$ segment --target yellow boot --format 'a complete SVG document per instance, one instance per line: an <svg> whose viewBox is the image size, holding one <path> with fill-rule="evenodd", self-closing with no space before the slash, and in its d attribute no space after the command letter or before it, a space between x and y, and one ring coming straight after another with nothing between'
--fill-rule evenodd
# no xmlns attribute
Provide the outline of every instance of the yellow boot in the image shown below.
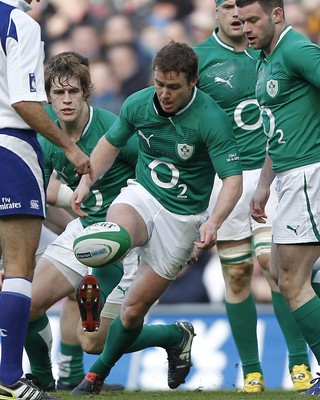
<svg viewBox="0 0 320 400"><path fill-rule="evenodd" d="M244 387L242 391L242 392L251 393L257 393L262 392L265 390L265 386L263 378L261 373L259 372L254 372L252 373L248 373L245 378L244 383Z"/></svg>
<svg viewBox="0 0 320 400"><path fill-rule="evenodd" d="M304 391L310 388L312 385L310 382L313 378L311 373L308 368L305 364L300 364L302 365L295 365L292 370L291 374L291 378L293 383L293 391L295 392L299 392Z"/></svg>

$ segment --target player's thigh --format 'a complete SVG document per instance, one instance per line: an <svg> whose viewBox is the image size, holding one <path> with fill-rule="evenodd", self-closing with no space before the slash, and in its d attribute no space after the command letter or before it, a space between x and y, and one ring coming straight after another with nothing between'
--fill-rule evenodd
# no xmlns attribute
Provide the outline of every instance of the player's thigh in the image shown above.
<svg viewBox="0 0 320 400"><path fill-rule="evenodd" d="M34 276L32 287L31 315L31 319L41 316L48 308L66 296L74 292L74 287L69 281L48 259L41 257L36 266Z"/></svg>
<svg viewBox="0 0 320 400"><path fill-rule="evenodd" d="M42 227L41 231L39 244L36 253L36 260L38 261L48 246L50 244L55 241L58 235L52 231L43 224L42 223Z"/></svg>
<svg viewBox="0 0 320 400"><path fill-rule="evenodd" d="M42 223L42 219L40 217L16 215L17 216L8 216L0 219L0 242L2 250L5 272L7 276L14 275L18 275L32 279L32 275L35 264L35 254L39 241Z"/></svg>
<svg viewBox="0 0 320 400"><path fill-rule="evenodd" d="M80 313L78 303L73 293L66 297L63 302L62 309L60 313L60 326L61 340L65 343L77 343L77 328L80 317Z"/></svg>
<svg viewBox="0 0 320 400"><path fill-rule="evenodd" d="M124 319L127 317L133 319L137 317L139 319L145 315L153 304L157 301L167 288L171 285L172 281L164 278L157 274L150 266L143 262L140 262L139 268L133 281L125 297L121 310L121 315Z"/></svg>
<svg viewBox="0 0 320 400"><path fill-rule="evenodd" d="M302 279L307 276L311 276L311 272L314 265L320 256L320 244L298 244L294 245L290 244L276 244L280 265L280 272L285 272L290 277L294 280L294 276L298 276Z"/></svg>

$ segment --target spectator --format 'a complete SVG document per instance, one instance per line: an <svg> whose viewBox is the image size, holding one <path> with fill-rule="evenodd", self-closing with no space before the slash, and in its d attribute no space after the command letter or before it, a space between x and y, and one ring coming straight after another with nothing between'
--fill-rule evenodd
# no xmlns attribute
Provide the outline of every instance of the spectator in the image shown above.
<svg viewBox="0 0 320 400"><path fill-rule="evenodd" d="M70 45L73 51L74 51L89 59L91 61L100 58L101 54L100 53L100 39L98 34L97 34L95 26L91 24L82 24L74 26L71 30L70 35Z"/></svg>
<svg viewBox="0 0 320 400"><path fill-rule="evenodd" d="M308 36L309 32L308 31L308 15L305 9L302 5L301 2L296 0L297 1L286 1L284 4L284 9L287 22L291 24L295 30L307 36Z"/></svg>
<svg viewBox="0 0 320 400"><path fill-rule="evenodd" d="M141 63L138 55L133 45L124 43L125 44L116 44L108 48L106 52L106 58L121 83L120 96L127 97L136 91L148 86L150 72L150 68L149 64Z"/></svg>
<svg viewBox="0 0 320 400"><path fill-rule="evenodd" d="M120 93L121 83L110 64L104 60L100 59L90 63L90 71L92 82L94 86L94 91L92 96L91 103L94 107L104 108L118 115L123 102L124 98Z"/></svg>

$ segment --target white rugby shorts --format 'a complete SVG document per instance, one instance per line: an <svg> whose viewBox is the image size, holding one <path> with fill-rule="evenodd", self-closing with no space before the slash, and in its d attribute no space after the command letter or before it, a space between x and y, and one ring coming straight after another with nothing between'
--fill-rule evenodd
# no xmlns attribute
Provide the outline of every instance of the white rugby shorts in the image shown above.
<svg viewBox="0 0 320 400"><path fill-rule="evenodd" d="M243 192L241 197L233 210L227 219L224 221L217 234L218 241L241 240L252 236L254 231L261 228L271 227L277 202L276 192L273 184L271 187L270 197L266 207L266 213L268 217L266 224L257 223L251 216L250 211L250 203L257 185L260 175L261 169L254 169L256 170L243 171ZM209 209L211 214L215 204L223 182L216 176L210 200Z"/></svg>
<svg viewBox="0 0 320 400"><path fill-rule="evenodd" d="M280 244L305 243L320 242L320 195L319 191L320 185L320 163L317 163L293 169L277 174L276 179L276 190L278 197L278 206L275 214L272 231L273 235L273 242Z"/></svg>
<svg viewBox="0 0 320 400"><path fill-rule="evenodd" d="M148 240L146 244L140 248L141 261L145 261L157 274L165 279L174 280L178 274L186 264L190 258L191 253L194 248L194 241L199 240L199 228L208 218L208 211L195 215L180 215L172 213L164 208L143 186L134 180L129 180L127 187L123 188L121 192L113 202L112 204L125 203L130 205L138 212L145 222L148 232Z"/></svg>

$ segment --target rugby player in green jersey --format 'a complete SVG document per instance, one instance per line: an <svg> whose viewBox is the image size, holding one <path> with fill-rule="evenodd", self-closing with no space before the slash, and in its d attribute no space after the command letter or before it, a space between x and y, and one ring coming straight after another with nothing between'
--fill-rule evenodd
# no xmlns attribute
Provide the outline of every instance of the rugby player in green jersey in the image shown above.
<svg viewBox="0 0 320 400"><path fill-rule="evenodd" d="M192 48L183 43L171 42L157 53L153 61L153 68L155 85L134 93L123 104L120 115L91 154L93 174L92 180L82 179L72 198L73 210L85 218L80 206L98 177L109 169L120 150L134 134L139 138L139 153L135 180L131 180L109 208L106 219L125 227L131 237L132 247L141 246L140 262L137 274L123 303L120 315L111 324L103 352L92 366L82 383L72 391L72 395L99 394L102 383L109 374L113 366L139 336L143 326L144 317L152 305L170 285L188 261L195 249L207 249L215 245L217 231L240 197L242 190L242 173L238 149L228 116L208 95L196 88L197 79L198 59ZM169 367L168 382L170 388L175 388L184 381L191 367L191 347L194 331L190 324L184 328L184 338L179 347L179 342L167 350ZM215 173L222 179L223 184L211 216L207 211Z"/></svg>
<svg viewBox="0 0 320 400"><path fill-rule="evenodd" d="M265 157L267 139L263 131L262 119L255 93L256 75L256 65L259 53L248 46L248 41L242 30L242 25L238 17L238 11L234 0L216 0L216 18L217 26L210 38L194 47L199 57L199 80L197 86L212 97L227 113L232 123L239 148L243 174L243 194L230 215L222 225L218 232L217 248L222 267L226 290L225 304L228 318L241 361L244 378L244 392L262 392L265 388L259 356L257 334L257 311L251 291L251 285L255 255L271 288L273 306L287 343L289 358L288 364L294 391L303 391L310 387L311 376L306 343L278 287L270 277L271 224L276 202L274 187L272 191L274 199L268 203L268 222L264 225L253 220L250 214L250 202L257 184ZM222 183L216 179L211 200L214 203Z"/></svg>
<svg viewBox="0 0 320 400"><path fill-rule="evenodd" d="M101 174L82 205L86 218L77 218L69 224L66 229L46 250L37 265L33 283L30 322L25 346L30 360L32 372L39 378L42 388L54 390L54 380L49 356L52 338L49 321L45 313L48 308L59 300L73 294L88 272L88 268L83 265L75 258L72 247L74 238L87 226L95 222L104 221L109 205L126 184L128 178L134 178L138 151L138 142L136 137L132 137L120 151L111 169L106 174ZM92 87L89 69L80 56L69 51L53 57L49 62L45 71L46 87L53 111L57 117L56 121L77 143L84 153L89 155L101 137L111 126L117 116L105 110L91 107L88 103ZM98 332L82 332L81 343L89 353L101 353L110 322L119 312L122 301L136 271L138 262L136 253L132 252L123 260L125 271L122 279L122 263L95 270L94 274L99 277L101 289L107 300L101 314L101 323ZM167 325L144 325L139 339L131 345L128 351L133 352L152 346L171 348L179 347L185 334L187 322ZM53 171L72 189L76 187L80 179L60 148L45 140L40 140L44 155L45 180L48 181ZM58 389L73 388L84 376L82 361L82 349L77 345L70 345L70 334L67 343L62 343L64 357L59 362L60 371ZM79 313L68 312L68 316L74 323L71 335L79 321ZM102 384L102 389L107 390L123 389L122 385Z"/></svg>
<svg viewBox="0 0 320 400"><path fill-rule="evenodd" d="M98 181L83 205L88 212L89 216L86 220L76 219L70 222L65 231L50 245L37 263L34 283L32 287L32 299L30 315L30 321L26 339L25 347L30 360L32 372L38 377L43 388L50 389L54 388L54 380L52 375L50 361L46 356L51 345L50 325L45 313L48 308L59 300L74 293L82 279L89 271L75 259L72 249L73 238L89 224L99 221L104 220L108 206L126 183L128 178L133 177L137 158L137 143L131 141L122 151L112 169ZM116 117L113 113L105 110L90 107L88 103L93 89L88 66L84 65L81 57L70 53L64 53L53 58L50 62L45 71L46 90L56 116L56 123L65 129L69 137L73 139L85 154L89 155L97 142L103 134L112 124ZM46 186L54 170L63 182L71 189L75 188L80 179L59 147L40 137L39 139L44 156L44 172ZM103 291L108 295L119 282L123 274L123 268L121 263L105 270L105 278L103 282ZM77 372L72 376L74 385L81 380L84 373L80 367ZM72 355L76 356L77 351L75 349Z"/></svg>
<svg viewBox="0 0 320 400"><path fill-rule="evenodd" d="M320 256L320 198L319 194L320 170L319 156L320 152L320 116L319 109L320 87L320 48L303 35L295 31L286 23L283 0L237 0L239 18L243 24L243 30L253 49L261 49L260 60L258 61L256 91L261 110L265 132L268 138L268 151L251 207L253 218L258 222L264 223L267 216L265 208L269 195L271 182L275 179L278 198L278 203L272 227L273 242L271 254L277 261L278 271L271 271L277 280L280 290L286 299L295 319L319 364L320 361L320 300L311 286L311 275L313 266ZM303 394L320 395L320 381L317 377L312 387Z"/></svg>

